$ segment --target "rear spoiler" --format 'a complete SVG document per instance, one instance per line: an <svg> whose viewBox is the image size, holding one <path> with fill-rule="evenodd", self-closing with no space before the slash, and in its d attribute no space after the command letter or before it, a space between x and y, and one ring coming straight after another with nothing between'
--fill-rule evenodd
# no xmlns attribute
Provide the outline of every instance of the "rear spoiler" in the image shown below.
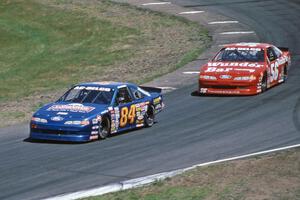
<svg viewBox="0 0 300 200"><path fill-rule="evenodd" d="M289 48L285 47L279 47L277 48L284 52L288 52L289 50Z"/></svg>
<svg viewBox="0 0 300 200"><path fill-rule="evenodd" d="M155 87L143 86L139 86L140 88L150 93L161 93L162 91L162 89L160 88Z"/></svg>

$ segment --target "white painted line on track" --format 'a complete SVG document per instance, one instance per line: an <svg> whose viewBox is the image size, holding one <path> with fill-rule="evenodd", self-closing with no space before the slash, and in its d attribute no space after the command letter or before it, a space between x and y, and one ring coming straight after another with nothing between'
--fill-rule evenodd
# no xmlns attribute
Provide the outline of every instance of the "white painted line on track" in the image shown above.
<svg viewBox="0 0 300 200"><path fill-rule="evenodd" d="M91 196L96 196L118 191L122 190L122 185L118 183L119 184L111 184L98 188L86 190L84 191L80 191L73 193L62 195L57 196L44 199L45 200L74 200Z"/></svg>
<svg viewBox="0 0 300 200"><path fill-rule="evenodd" d="M211 22L207 23L210 25L221 24L229 24L240 23L237 21L213 21L215 22Z"/></svg>
<svg viewBox="0 0 300 200"><path fill-rule="evenodd" d="M197 71L185 71L187 72L183 72L183 74L199 74L201 72Z"/></svg>
<svg viewBox="0 0 300 200"><path fill-rule="evenodd" d="M266 154L276 152L290 149L300 147L300 144L296 144L296 145L287 146L279 148L272 149L258 152L253 153L239 156L223 159L218 160L205 163L199 164L192 167L198 167L210 165L224 162L236 160L247 158L255 156L263 155Z"/></svg>
<svg viewBox="0 0 300 200"><path fill-rule="evenodd" d="M144 186L151 183L178 175L190 170L194 169L198 167L206 166L220 163L230 161L242 159L266 154L280 151L295 148L300 147L300 143L295 145L287 146L279 148L272 149L258 152L239 156L228 158L218 160L199 164L190 167L162 173L152 175L134 179L129 180L118 183L108 185L97 188L86 190L75 192L76 193L65 194L45 199L43 200L73 200L93 196L101 195L113 192Z"/></svg>
<svg viewBox="0 0 300 200"><path fill-rule="evenodd" d="M151 3L147 3L141 4L144 6L158 5L162 5L171 4L171 2L155 2Z"/></svg>
<svg viewBox="0 0 300 200"><path fill-rule="evenodd" d="M256 32L252 31L237 31L235 32L223 32L219 34L223 35L227 35L242 34L253 34Z"/></svg>
<svg viewBox="0 0 300 200"><path fill-rule="evenodd" d="M183 12L177 13L181 15L192 14L196 14L206 12L204 11L185 11L187 12Z"/></svg>
<svg viewBox="0 0 300 200"><path fill-rule="evenodd" d="M178 88L170 87L155 87L163 90L174 90Z"/></svg>

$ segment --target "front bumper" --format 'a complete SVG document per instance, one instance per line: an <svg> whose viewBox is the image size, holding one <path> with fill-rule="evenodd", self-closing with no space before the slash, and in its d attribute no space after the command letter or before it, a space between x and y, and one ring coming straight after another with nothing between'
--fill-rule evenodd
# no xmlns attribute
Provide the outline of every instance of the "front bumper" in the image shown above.
<svg viewBox="0 0 300 200"><path fill-rule="evenodd" d="M68 128L60 127L53 127L45 125L30 124L30 132L29 139L40 140L63 141L70 142L85 142L90 141L94 139L98 139L98 135L94 136L91 135L91 132L85 129Z"/></svg>
<svg viewBox="0 0 300 200"><path fill-rule="evenodd" d="M205 81L199 80L199 87L198 92L201 94L209 94L230 95L253 95L257 94L261 92L261 86L255 81L239 81L241 82L235 81Z"/></svg>

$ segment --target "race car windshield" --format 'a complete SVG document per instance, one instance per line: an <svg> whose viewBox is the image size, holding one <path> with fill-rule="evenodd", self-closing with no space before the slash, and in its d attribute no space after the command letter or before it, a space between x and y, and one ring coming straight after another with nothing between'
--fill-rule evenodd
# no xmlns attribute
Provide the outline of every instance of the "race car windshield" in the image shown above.
<svg viewBox="0 0 300 200"><path fill-rule="evenodd" d="M248 62L264 62L264 50L259 48L225 48L221 50L214 59L214 61L229 61Z"/></svg>
<svg viewBox="0 0 300 200"><path fill-rule="evenodd" d="M75 103L86 103L105 104L110 104L112 100L113 95L113 91L110 88L94 87L76 86L70 90L59 99L58 101L70 102Z"/></svg>

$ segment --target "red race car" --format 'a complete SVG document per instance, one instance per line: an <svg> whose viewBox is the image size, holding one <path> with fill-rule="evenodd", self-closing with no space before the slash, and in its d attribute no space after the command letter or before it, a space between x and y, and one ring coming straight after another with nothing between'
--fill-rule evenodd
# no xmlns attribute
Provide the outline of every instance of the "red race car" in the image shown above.
<svg viewBox="0 0 300 200"><path fill-rule="evenodd" d="M288 48L278 47L278 48L273 45L262 43L239 43L235 44L230 44L226 45L217 53L215 57L200 69L199 82L199 94L213 94L236 95L251 95L261 93L265 91L269 88L275 85L283 82L287 79L288 69L291 62L290 52L289 52Z"/></svg>

